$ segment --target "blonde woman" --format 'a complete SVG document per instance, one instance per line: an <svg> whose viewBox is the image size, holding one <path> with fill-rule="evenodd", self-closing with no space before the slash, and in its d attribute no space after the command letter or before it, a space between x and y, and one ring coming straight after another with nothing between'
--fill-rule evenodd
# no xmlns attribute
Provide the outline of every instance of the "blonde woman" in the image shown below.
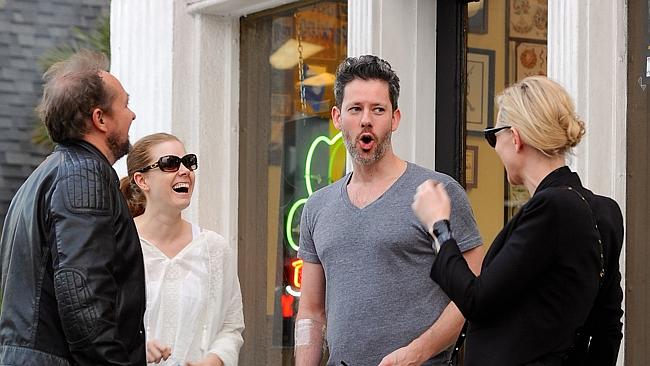
<svg viewBox="0 0 650 366"><path fill-rule="evenodd" d="M466 366L551 365L615 365L621 339L622 294L618 261L623 239L622 215L619 206L611 199L596 195L582 186L579 176L566 166L565 158L570 149L578 144L585 131L583 122L577 118L571 98L560 85L544 77L530 77L507 88L498 99L499 111L496 127L485 130L485 136L503 163L510 183L525 186L532 197L506 225L496 238L486 254L479 277L472 273L459 251L448 224L450 203L444 188L436 182L428 181L418 188L413 205L414 212L428 228L441 247L430 274L463 313L469 322L465 356Z"/></svg>
<svg viewBox="0 0 650 366"><path fill-rule="evenodd" d="M122 178L121 189L127 200L139 234L145 265L147 306L145 316L145 324L147 343L147 362L151 364L205 366L237 366L239 350L243 342L242 333L244 327L240 287L236 270L236 260L226 240L215 232L203 229L183 219L180 213L189 206L193 191L198 163L196 155L186 153L184 146L174 135L159 133L144 137L135 143L127 158L128 177Z"/></svg>

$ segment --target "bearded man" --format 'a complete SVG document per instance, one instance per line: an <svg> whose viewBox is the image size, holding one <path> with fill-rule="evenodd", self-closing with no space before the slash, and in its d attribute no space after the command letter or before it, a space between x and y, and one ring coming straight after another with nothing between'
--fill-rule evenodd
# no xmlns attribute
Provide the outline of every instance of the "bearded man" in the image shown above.
<svg viewBox="0 0 650 366"><path fill-rule="evenodd" d="M460 185L450 177L403 160L394 154L390 136L399 126L402 114L398 108L399 80L389 63L375 56L348 57L338 68L335 85L336 104L331 113L335 127L342 131L347 149L352 159L353 170L340 180L314 193L304 207L300 227L300 243L298 256L303 259L301 295L295 330L296 365L318 365L322 356L323 341L326 334L329 356L328 365L447 365L453 344L461 329L464 320L460 312L439 287L428 277L435 255L427 228L420 223L411 208L412 199L418 186L429 178L444 182L453 202L451 221L454 233L460 236L459 244L472 268L478 271L482 257L481 240L466 194Z"/></svg>
<svg viewBox="0 0 650 366"><path fill-rule="evenodd" d="M129 129L136 115L128 108L128 95L118 80L106 71L108 66L105 56L82 50L67 60L53 65L44 75L44 92L38 110L51 138L57 145L54 151L28 178L15 195L7 212L0 244L0 257L2 308L0 315L0 365L35 365L65 366L78 365L145 365L145 341L143 323L145 304L145 289L143 259L136 228L120 190L117 175L111 165L130 150Z"/></svg>

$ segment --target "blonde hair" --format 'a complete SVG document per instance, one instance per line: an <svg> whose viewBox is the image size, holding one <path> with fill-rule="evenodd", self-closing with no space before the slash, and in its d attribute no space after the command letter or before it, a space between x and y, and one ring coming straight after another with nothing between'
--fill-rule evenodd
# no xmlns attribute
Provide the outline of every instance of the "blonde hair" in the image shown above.
<svg viewBox="0 0 650 366"><path fill-rule="evenodd" d="M515 127L526 144L535 148L550 157L562 155L578 144L585 133L584 122L576 115L573 101L565 89L559 84L543 76L530 76L506 88L496 99L499 110L498 118L502 124Z"/></svg>
<svg viewBox="0 0 650 366"><path fill-rule="evenodd" d="M134 144L127 157L127 166L128 176L124 177L120 180L120 189L126 200L132 217L136 217L144 213L146 206L146 198L140 188L133 179L134 173L146 166L152 164L154 158L151 154L151 149L158 144L169 141L177 141L182 143L176 136L165 133L156 133L143 137Z"/></svg>

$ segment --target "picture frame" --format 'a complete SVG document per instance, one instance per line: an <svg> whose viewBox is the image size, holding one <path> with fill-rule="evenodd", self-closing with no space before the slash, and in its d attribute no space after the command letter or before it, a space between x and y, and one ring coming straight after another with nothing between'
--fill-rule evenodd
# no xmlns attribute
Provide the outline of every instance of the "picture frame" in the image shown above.
<svg viewBox="0 0 650 366"><path fill-rule="evenodd" d="M491 50L473 48L469 48L467 55L467 79L466 102L466 125L468 134L472 134L481 135L483 130L493 126L494 112L494 65L495 51Z"/></svg>
<svg viewBox="0 0 650 366"><path fill-rule="evenodd" d="M472 2L468 3L468 33L485 34L488 32L488 0L481 0L477 2Z"/></svg>
<svg viewBox="0 0 650 366"><path fill-rule="evenodd" d="M547 45L543 43L533 42L524 42L509 40L508 53L510 57L509 63L512 67L509 73L509 80L512 82L517 82L529 76L542 75L547 75L547 60L548 56Z"/></svg>
<svg viewBox="0 0 650 366"><path fill-rule="evenodd" d="M465 181L466 185L465 187L467 190L474 188L478 188L478 146L471 145L467 145L466 148Z"/></svg>
<svg viewBox="0 0 650 366"><path fill-rule="evenodd" d="M507 0L507 10L506 19L507 23L508 37L526 40L534 40L546 42L548 34L548 6L547 1Z"/></svg>

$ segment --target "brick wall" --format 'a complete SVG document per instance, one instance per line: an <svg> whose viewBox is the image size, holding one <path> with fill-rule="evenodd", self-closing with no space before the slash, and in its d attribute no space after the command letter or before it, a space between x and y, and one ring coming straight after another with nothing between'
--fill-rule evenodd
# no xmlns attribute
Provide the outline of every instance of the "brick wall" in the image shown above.
<svg viewBox="0 0 650 366"><path fill-rule="evenodd" d="M38 60L51 47L67 43L73 39L71 28L75 26L83 30L95 28L98 17L109 12L110 0L0 0L0 230L12 197L23 182L48 153L47 149L36 146L31 142L32 132L37 121L34 110L40 99L42 90L41 78L42 74Z"/></svg>

